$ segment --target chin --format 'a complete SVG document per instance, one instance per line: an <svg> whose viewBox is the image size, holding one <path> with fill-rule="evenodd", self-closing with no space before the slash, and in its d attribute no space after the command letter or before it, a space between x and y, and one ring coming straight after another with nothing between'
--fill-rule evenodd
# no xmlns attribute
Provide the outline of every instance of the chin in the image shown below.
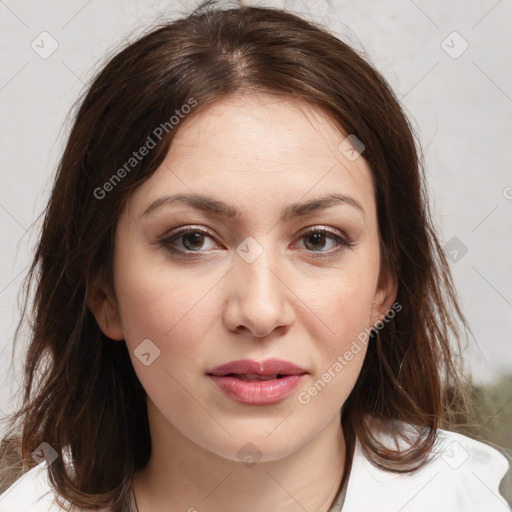
<svg viewBox="0 0 512 512"><path fill-rule="evenodd" d="M236 434L231 437L223 431L222 439L206 439L198 443L205 449L219 456L232 461L246 463L249 467L257 462L271 462L285 458L298 450L310 441L314 436L314 431L308 435L304 428L297 430L300 434L293 436L289 429L283 429L279 432L279 422L273 421L268 421L268 428L263 426L259 423L251 428L236 428Z"/></svg>

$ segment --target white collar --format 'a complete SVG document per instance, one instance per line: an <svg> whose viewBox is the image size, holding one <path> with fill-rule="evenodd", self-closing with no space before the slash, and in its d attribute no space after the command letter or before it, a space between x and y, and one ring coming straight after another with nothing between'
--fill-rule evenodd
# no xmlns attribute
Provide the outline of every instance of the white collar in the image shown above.
<svg viewBox="0 0 512 512"><path fill-rule="evenodd" d="M438 437L430 460L426 465L412 473L391 473L378 468L365 457L360 444L356 440L351 470L347 483L345 499L343 505L336 503L343 493L338 493L337 499L329 512L460 512L511 512L498 489L500 482L508 469L508 462L504 456L489 446L459 434L438 429ZM55 502L53 491L49 484L47 470L37 465L22 476L0 498L0 512L63 512Z"/></svg>

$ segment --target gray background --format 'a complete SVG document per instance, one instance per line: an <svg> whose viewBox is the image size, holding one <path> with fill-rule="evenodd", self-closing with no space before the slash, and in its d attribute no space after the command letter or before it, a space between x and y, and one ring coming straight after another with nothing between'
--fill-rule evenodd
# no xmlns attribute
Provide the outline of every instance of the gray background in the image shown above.
<svg viewBox="0 0 512 512"><path fill-rule="evenodd" d="M383 74L397 93L423 143L435 220L452 261L455 281L474 335L467 353L467 362L476 382L491 383L501 374L512 373L512 141L512 68L510 64L512 13L510 0L471 0L463 2L395 0L386 2L373 0L354 1L334 0L313 2L245 2L257 5L283 6L324 24L362 53ZM0 57L0 243L2 248L0 259L0 416L12 410L17 403L24 338L11 368L12 338L20 314L17 298L37 237L37 217L43 210L69 125L65 123L68 111L94 73L113 49L137 36L147 26L164 16L168 18L191 10L197 2L97 0L54 1L0 0L0 34L2 51ZM53 45L59 45L51 55L45 55Z"/></svg>

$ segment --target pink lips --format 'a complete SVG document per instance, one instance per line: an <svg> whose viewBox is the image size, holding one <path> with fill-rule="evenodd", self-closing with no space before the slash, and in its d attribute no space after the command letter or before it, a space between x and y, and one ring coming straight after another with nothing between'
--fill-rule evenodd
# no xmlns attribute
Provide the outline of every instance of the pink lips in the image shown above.
<svg viewBox="0 0 512 512"><path fill-rule="evenodd" d="M237 360L214 368L206 373L226 396L240 403L255 405L263 405L278 402L290 394L299 384L303 377L307 372L298 366L283 360L273 358L260 362L249 360Z"/></svg>

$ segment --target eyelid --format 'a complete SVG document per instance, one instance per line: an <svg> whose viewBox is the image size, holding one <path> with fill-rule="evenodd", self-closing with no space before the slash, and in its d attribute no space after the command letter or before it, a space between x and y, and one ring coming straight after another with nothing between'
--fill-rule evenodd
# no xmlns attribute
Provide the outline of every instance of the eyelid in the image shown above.
<svg viewBox="0 0 512 512"><path fill-rule="evenodd" d="M215 233L208 228L201 225L186 225L178 227L170 229L172 230L167 229L163 234L157 237L157 240L160 242L164 241L167 239L172 238L182 233L192 232L197 231L208 234L213 238L216 237Z"/></svg>

